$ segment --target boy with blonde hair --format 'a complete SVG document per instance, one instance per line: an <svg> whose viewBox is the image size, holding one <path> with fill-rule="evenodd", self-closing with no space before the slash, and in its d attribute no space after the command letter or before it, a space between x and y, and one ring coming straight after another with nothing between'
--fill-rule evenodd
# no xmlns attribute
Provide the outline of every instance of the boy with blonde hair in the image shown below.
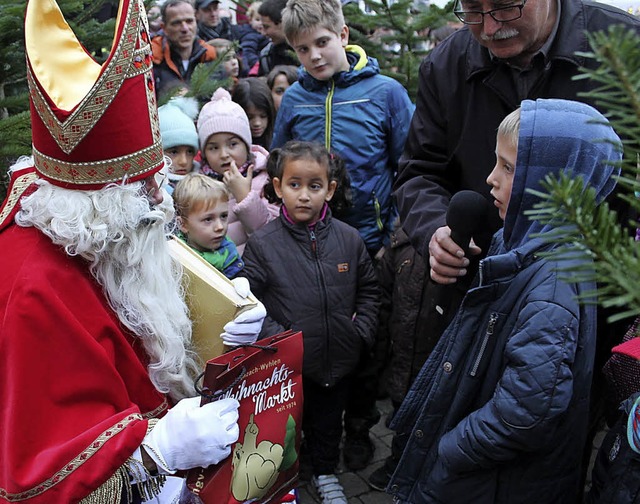
<svg viewBox="0 0 640 504"><path fill-rule="evenodd" d="M343 158L350 176L353 201L352 207L338 217L357 229L364 240L370 256L375 259L381 256L392 232L396 211L392 202L392 183L404 145L414 109L406 91L397 81L382 75L376 60L368 57L361 47L348 44L349 30L345 23L340 0L289 0L282 14L282 28L286 38L295 51L304 69L300 71L298 81L288 88L277 115L272 148L280 147L290 140L316 141L324 144L327 149ZM378 372L368 353L364 355L356 381L358 390L353 390L345 418L346 439L343 452L345 463L352 471L364 468L373 457L373 447L368 430L380 419L375 404Z"/></svg>
<svg viewBox="0 0 640 504"><path fill-rule="evenodd" d="M229 191L224 183L198 173L187 174L176 186L173 195L177 219L177 224L180 231L179 237L183 240L209 263L229 278L234 278L244 266L235 244L227 236L229 212Z"/></svg>

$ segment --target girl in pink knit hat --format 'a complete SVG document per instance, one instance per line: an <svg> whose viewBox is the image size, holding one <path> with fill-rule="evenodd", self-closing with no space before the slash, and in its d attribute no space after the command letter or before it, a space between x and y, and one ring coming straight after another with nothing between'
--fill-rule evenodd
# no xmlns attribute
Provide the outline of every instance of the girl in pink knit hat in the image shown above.
<svg viewBox="0 0 640 504"><path fill-rule="evenodd" d="M231 100L231 96L225 89L219 88L213 95L211 101L204 105L198 118L197 129L204 163L200 172L223 181L231 193L228 236L234 242L241 254L248 238L253 232L278 216L280 207L268 202L264 196L263 189L268 180L266 169L267 151L262 147L252 144L251 130L248 118L241 106Z"/></svg>

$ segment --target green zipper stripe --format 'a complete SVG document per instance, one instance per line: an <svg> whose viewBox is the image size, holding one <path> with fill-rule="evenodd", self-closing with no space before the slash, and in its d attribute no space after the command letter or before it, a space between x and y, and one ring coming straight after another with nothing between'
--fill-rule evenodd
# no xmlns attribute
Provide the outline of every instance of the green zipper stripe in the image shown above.
<svg viewBox="0 0 640 504"><path fill-rule="evenodd" d="M328 151L331 152L331 134L332 112L332 102L334 93L335 85L334 81L332 79L330 88L325 101L325 146Z"/></svg>

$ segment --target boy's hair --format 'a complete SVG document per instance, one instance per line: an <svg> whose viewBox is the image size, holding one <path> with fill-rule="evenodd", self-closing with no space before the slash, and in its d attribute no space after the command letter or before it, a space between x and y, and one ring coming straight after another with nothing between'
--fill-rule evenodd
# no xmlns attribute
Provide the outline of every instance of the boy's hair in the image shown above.
<svg viewBox="0 0 640 504"><path fill-rule="evenodd" d="M334 215L338 217L346 211L351 205L351 192L350 181L345 163L341 157L329 153L321 143L293 140L288 142L281 147L271 151L267 163L267 170L269 177L269 182L264 186L263 193L270 203L281 203L273 186L273 178L282 179L285 164L290 161L302 160L311 160L328 168L328 181L336 181L336 189L334 195L329 204Z"/></svg>
<svg viewBox="0 0 640 504"><path fill-rule="evenodd" d="M232 92L232 99L235 103L239 104L248 116L248 107L253 105L256 109L266 111L268 118L268 125L260 140L259 144L269 149L272 139L276 113L270 89L262 77L248 77L239 80ZM253 139L255 144L257 139Z"/></svg>
<svg viewBox="0 0 640 504"><path fill-rule="evenodd" d="M520 125L521 109L518 107L504 118L498 127L497 134L502 136L509 140L513 146L517 146L518 142Z"/></svg>
<svg viewBox="0 0 640 504"><path fill-rule="evenodd" d="M268 16L272 22L276 24L280 24L282 20L282 13L287 3L287 0L264 0L258 9L258 13L262 16Z"/></svg>
<svg viewBox="0 0 640 504"><path fill-rule="evenodd" d="M274 83L277 76L281 75L285 76L290 85L296 82L298 77L298 67L291 65L276 65L268 74L266 80L267 85L269 89L273 89Z"/></svg>
<svg viewBox="0 0 640 504"><path fill-rule="evenodd" d="M283 32L288 42L292 44L300 33L308 31L318 27L326 29L338 35L339 35L345 23L340 0L289 0L282 14Z"/></svg>
<svg viewBox="0 0 640 504"><path fill-rule="evenodd" d="M161 12L161 18L163 23L166 23L166 12L168 8L174 7L178 5L184 4L188 4L195 8L193 2L189 0L168 0L160 6Z"/></svg>
<svg viewBox="0 0 640 504"><path fill-rule="evenodd" d="M247 9L245 14L248 19L252 19L258 15L259 15L259 9L262 4L261 0L251 3Z"/></svg>
<svg viewBox="0 0 640 504"><path fill-rule="evenodd" d="M192 211L198 206L203 206L209 208L214 206L221 201L229 201L230 195L229 191L224 183L199 173L191 173L184 176L176 185L172 195L177 216L187 218Z"/></svg>

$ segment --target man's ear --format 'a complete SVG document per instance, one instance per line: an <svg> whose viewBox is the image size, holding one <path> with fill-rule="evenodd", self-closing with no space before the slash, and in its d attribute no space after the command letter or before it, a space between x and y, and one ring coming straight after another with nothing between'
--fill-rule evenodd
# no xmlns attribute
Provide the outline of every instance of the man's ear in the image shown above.
<svg viewBox="0 0 640 504"><path fill-rule="evenodd" d="M282 199L281 182L281 181L278 177L274 177L272 180L274 190L279 199Z"/></svg>
<svg viewBox="0 0 640 504"><path fill-rule="evenodd" d="M337 187L337 181L333 180L329 181L328 191L324 201L328 202L332 199L335 193L335 191Z"/></svg>

